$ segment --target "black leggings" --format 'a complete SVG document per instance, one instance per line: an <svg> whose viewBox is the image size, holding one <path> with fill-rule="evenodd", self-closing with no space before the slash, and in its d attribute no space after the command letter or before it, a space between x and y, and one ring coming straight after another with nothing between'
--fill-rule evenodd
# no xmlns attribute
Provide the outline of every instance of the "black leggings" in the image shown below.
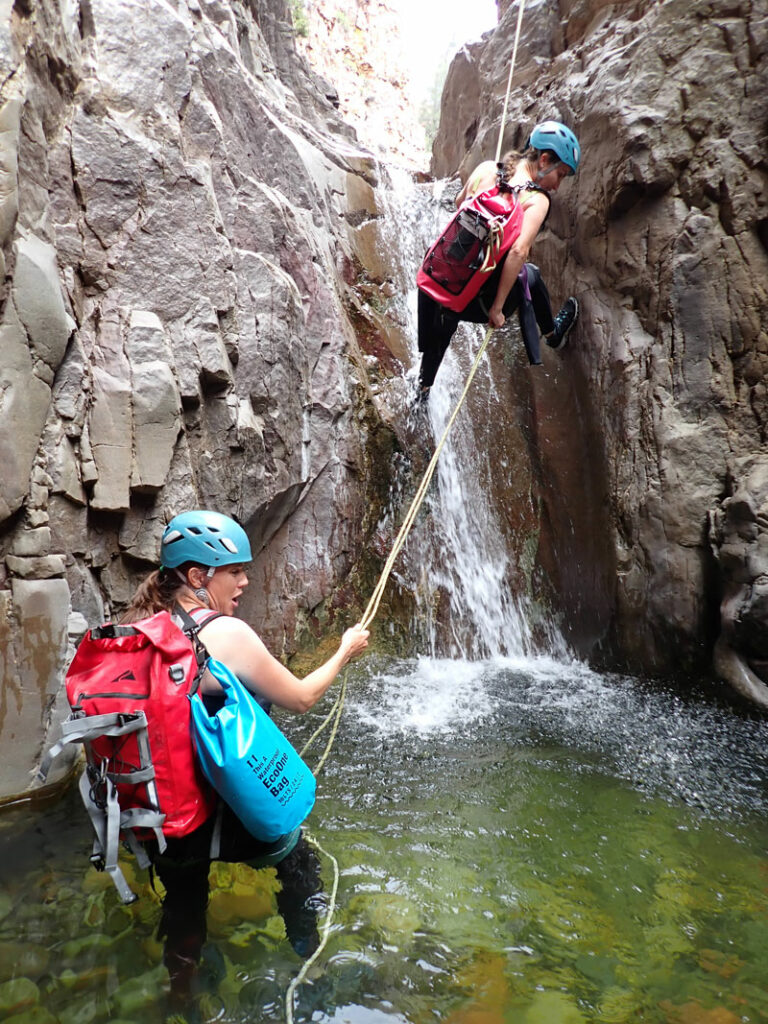
<svg viewBox="0 0 768 1024"><path fill-rule="evenodd" d="M442 306L424 292L418 291L418 348L422 355L418 385L423 388L431 387L452 337L460 322L487 323L490 309L496 295L503 265L500 264L478 294L462 312L456 313ZM531 363L539 364L538 334L548 334L555 330L549 293L537 267L532 264L526 264L531 302L527 301L522 284L518 278L503 305L505 319L518 309L522 334Z"/></svg>
<svg viewBox="0 0 768 1024"><path fill-rule="evenodd" d="M172 1002L175 1008L182 1009L195 994L202 951L207 936L206 913L209 895L210 846L215 820L215 814L196 831L180 839L169 839L167 850L161 855L153 844L147 844L154 868L165 889L158 935L164 939L164 962L170 976ZM300 837L289 853L274 865L282 887L276 897L278 909L284 920L287 938L297 953L304 958L312 954L319 944L317 925L318 896L322 891L319 860L305 839ZM258 862L279 854L280 840L275 843L263 843L251 836L231 810L224 804L218 859L227 862Z"/></svg>

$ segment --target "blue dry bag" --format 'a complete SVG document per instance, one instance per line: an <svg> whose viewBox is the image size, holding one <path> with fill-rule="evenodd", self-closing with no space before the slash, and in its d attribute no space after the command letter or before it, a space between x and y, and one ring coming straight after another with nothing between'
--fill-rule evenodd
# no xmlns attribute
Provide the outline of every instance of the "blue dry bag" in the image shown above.
<svg viewBox="0 0 768 1024"><path fill-rule="evenodd" d="M224 691L225 703L215 715L209 714L199 692L192 696L192 730L202 770L214 788L241 820L251 834L262 841L271 842L297 828L309 814L314 804L316 784L314 776L299 755L251 694L226 666L210 658L207 666Z"/></svg>

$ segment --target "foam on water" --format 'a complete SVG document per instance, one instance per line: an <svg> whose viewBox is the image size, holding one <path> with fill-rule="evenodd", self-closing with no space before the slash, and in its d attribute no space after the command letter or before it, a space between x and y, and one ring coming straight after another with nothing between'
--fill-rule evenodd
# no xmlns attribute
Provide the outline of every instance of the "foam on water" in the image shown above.
<svg viewBox="0 0 768 1024"><path fill-rule="evenodd" d="M544 656L497 657L480 661L421 658L375 669L364 684L357 687L350 705L357 723L382 737L403 736L414 754L468 734L496 743L501 739L510 746L509 757L525 750L525 756L568 757L573 771L604 771L654 795L682 800L717 816L768 810L768 721L722 703L700 690L684 694L633 677L599 674L578 660Z"/></svg>
<svg viewBox="0 0 768 1024"><path fill-rule="evenodd" d="M408 1024L407 1019L399 1013L369 1008L356 1004L345 1007L337 1008L332 1016L324 1014L314 1014L313 1020L327 1024Z"/></svg>
<svg viewBox="0 0 768 1024"><path fill-rule="evenodd" d="M482 673L482 664L459 660L421 657L411 661L395 663L392 668L375 674L365 694L357 693L347 701L350 711L359 722L384 735L415 733L424 738L436 734L452 732L458 725L479 722L493 713L493 701L478 683Z"/></svg>

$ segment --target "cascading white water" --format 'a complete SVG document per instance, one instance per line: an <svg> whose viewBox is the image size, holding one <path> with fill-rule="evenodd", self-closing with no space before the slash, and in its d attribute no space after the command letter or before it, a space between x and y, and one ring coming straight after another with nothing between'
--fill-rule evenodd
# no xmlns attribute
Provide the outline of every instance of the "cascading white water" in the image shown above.
<svg viewBox="0 0 768 1024"><path fill-rule="evenodd" d="M433 526L429 533L429 545L432 550L431 592L424 594L424 604L433 608L435 594L442 590L450 596L451 653L473 658L532 652L532 640L522 601L509 587L509 558L496 516L479 472L488 455L479 451L471 419L466 415L454 425L455 434L442 451L436 474L437 485L427 498ZM450 350L430 396L429 413L433 436L441 437L464 383L465 360L450 358ZM469 358L473 358L481 340L479 329L463 328L456 343L467 344ZM491 385L488 374L478 373L473 385L488 389Z"/></svg>
<svg viewBox="0 0 768 1024"><path fill-rule="evenodd" d="M424 508L405 550L411 579L416 581L419 627L432 656L442 654L473 659L533 653L534 646L526 612L526 598L512 592L510 556L487 488L492 454L478 442L474 423L465 406L456 422L440 457L437 472ZM453 191L442 181L432 186L416 185L407 173L396 168L387 170L392 186L386 193L383 233L390 250L392 267L396 268L397 316L405 325L411 345L412 368L409 372L408 402L412 401L419 358L416 343L416 273L423 254L451 215ZM483 329L462 323L445 358L427 405L407 412L416 460L402 471L418 478L444 429L463 387L469 366L481 342ZM496 397L487 361L475 378L472 389L485 397L487 419L492 422ZM552 646L564 651L565 646L553 625L546 624ZM401 478L392 487L401 505L409 484Z"/></svg>

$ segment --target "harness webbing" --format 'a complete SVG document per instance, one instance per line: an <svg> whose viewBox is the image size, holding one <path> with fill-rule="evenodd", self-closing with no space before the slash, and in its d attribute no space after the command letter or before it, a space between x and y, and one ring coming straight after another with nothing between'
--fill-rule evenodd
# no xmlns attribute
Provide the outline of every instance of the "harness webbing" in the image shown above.
<svg viewBox="0 0 768 1024"><path fill-rule="evenodd" d="M149 858L136 837L134 829L149 829L153 831L161 853L167 846L162 830L165 815L159 809L154 768L151 761L146 717L143 711L131 713L114 713L73 718L62 724L62 739L48 752L37 774L42 781L46 778L52 762L68 744L82 743L87 751L87 762L79 783L79 790L95 833L91 862L110 875L121 900L125 905L138 899L130 888L118 863L119 845L121 830L141 869L149 866ZM98 762L89 745L92 741L106 737L122 737L136 732L140 762L137 768L128 772L109 772L107 761ZM119 783L145 784L151 808L132 808L121 812L117 787Z"/></svg>

